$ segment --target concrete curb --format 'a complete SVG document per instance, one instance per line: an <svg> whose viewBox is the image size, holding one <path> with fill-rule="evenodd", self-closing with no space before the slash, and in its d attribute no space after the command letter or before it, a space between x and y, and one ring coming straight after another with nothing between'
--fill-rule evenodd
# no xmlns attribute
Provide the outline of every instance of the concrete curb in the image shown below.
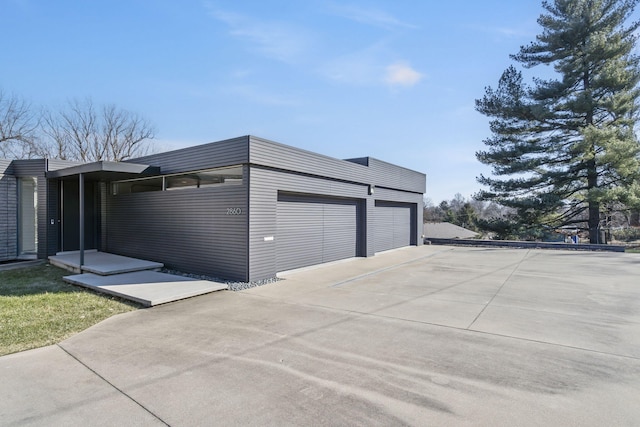
<svg viewBox="0 0 640 427"><path fill-rule="evenodd" d="M519 248L542 249L567 250L590 251L625 252L625 247L616 245L592 244L574 244L564 243L542 242L516 241L488 240L456 239L426 238L424 244L469 246L488 247Z"/></svg>

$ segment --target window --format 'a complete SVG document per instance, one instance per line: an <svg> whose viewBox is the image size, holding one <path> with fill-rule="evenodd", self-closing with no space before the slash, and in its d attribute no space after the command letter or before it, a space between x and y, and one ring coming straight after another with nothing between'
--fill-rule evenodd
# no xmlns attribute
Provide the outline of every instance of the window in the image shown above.
<svg viewBox="0 0 640 427"><path fill-rule="evenodd" d="M18 252L20 256L36 254L37 250L38 239L37 220L38 222L37 211L38 206L37 199L38 192L37 185L37 179L34 177L26 177L22 178L18 178Z"/></svg>
<svg viewBox="0 0 640 427"><path fill-rule="evenodd" d="M233 167L215 170L201 171L196 174L198 181L198 187L208 187L222 185L235 185L242 184L242 166L237 166Z"/></svg>
<svg viewBox="0 0 640 427"><path fill-rule="evenodd" d="M113 194L124 194L145 192L156 191L162 191L163 187L163 177L155 177L155 178L135 180L117 182L113 184Z"/></svg>
<svg viewBox="0 0 640 427"><path fill-rule="evenodd" d="M165 179L166 190L172 190L190 188L199 188L199 181L197 175L193 175L183 175L167 176Z"/></svg>
<svg viewBox="0 0 640 427"><path fill-rule="evenodd" d="M114 182L112 190L114 195L154 191L189 189L233 185L242 185L242 165L230 167L191 172L178 174L166 175L158 177L137 179Z"/></svg>

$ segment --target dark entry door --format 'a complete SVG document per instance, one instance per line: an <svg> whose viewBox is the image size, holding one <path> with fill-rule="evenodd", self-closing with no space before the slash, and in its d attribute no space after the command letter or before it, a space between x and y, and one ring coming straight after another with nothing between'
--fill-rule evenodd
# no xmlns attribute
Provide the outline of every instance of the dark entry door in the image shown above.
<svg viewBox="0 0 640 427"><path fill-rule="evenodd" d="M66 180L60 182L61 214L61 234L60 232L61 239L60 246L62 251L70 251L79 250L79 224L80 220L79 203L79 182L76 180ZM96 182L85 182L85 207L84 211L85 219L85 229L84 231L85 239L84 249L97 249L98 231L98 204L96 186Z"/></svg>

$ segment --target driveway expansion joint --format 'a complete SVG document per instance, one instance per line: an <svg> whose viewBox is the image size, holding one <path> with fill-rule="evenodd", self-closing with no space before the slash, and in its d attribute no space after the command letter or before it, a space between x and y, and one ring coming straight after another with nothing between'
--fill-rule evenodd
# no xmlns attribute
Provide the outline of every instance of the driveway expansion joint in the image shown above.
<svg viewBox="0 0 640 427"><path fill-rule="evenodd" d="M429 258L435 257L443 253L449 252L454 250L454 248L450 248L443 250L430 254L404 262L396 264L386 267L379 269L344 280L334 284L329 287L336 288L346 284L352 282L368 277L372 276L410 264Z"/></svg>
<svg viewBox="0 0 640 427"><path fill-rule="evenodd" d="M501 285L496 291L489 301L485 305L485 306L477 315L467 328L470 329L485 311L489 307L496 297L501 291L527 257L531 251L531 248L525 252L523 257L518 261L513 269L508 276Z"/></svg>
<svg viewBox="0 0 640 427"><path fill-rule="evenodd" d="M169 427L171 426L153 412L146 407L131 396L101 375L66 349L59 343L55 345L73 359L88 370L105 383L107 384L123 396L131 401L160 422Z"/></svg>

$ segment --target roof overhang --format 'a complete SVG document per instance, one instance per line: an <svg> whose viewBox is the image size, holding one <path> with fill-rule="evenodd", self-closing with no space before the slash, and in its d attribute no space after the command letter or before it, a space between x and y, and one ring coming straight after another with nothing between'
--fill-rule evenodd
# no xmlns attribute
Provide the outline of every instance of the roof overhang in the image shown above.
<svg viewBox="0 0 640 427"><path fill-rule="evenodd" d="M99 162L87 163L47 172L46 177L52 179L68 179L83 174L86 180L106 181L110 181L137 177L141 175L152 175L160 173L160 168L156 166L152 166L125 162L103 161L97 161Z"/></svg>

